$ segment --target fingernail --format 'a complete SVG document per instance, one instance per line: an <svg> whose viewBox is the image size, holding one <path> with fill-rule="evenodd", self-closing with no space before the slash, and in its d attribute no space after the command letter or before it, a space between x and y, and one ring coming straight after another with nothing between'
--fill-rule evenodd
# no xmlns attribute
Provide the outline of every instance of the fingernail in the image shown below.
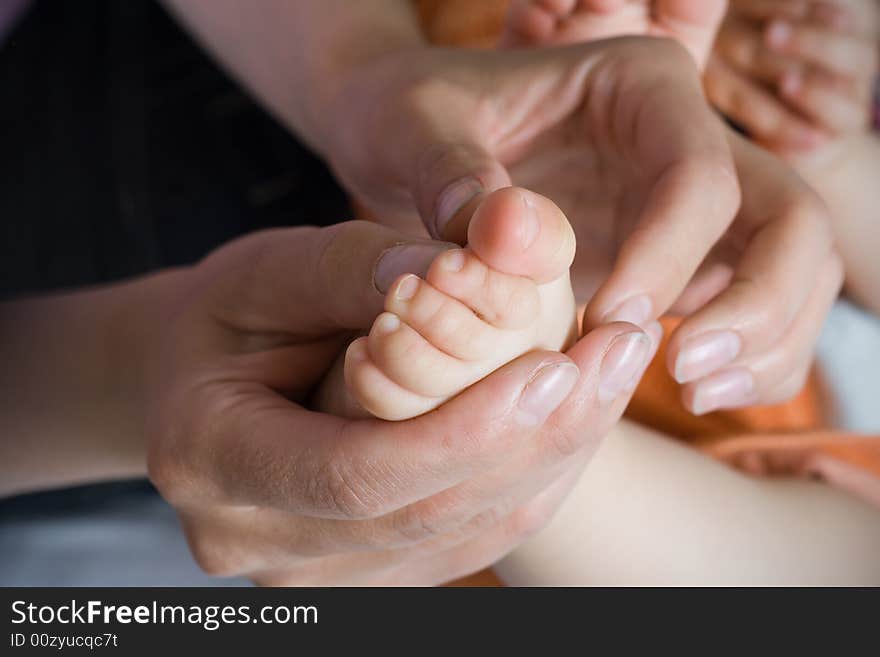
<svg viewBox="0 0 880 657"><path fill-rule="evenodd" d="M373 274L374 284L378 291L383 294L387 294L394 282L402 275L407 273L422 276L426 274L429 267L438 254L458 246L450 243L435 241L426 241L398 244L388 249L381 254L375 266Z"/></svg>
<svg viewBox="0 0 880 657"><path fill-rule="evenodd" d="M679 352L675 362L674 371L675 380L679 383L686 383L706 376L730 363L739 355L742 345L739 335L733 331L725 330L723 331L711 331L685 341Z"/></svg>
<svg viewBox="0 0 880 657"><path fill-rule="evenodd" d="M652 351L656 351L662 341L663 335L663 328L659 321L652 321L644 329L645 332L651 340L652 346Z"/></svg>
<svg viewBox="0 0 880 657"><path fill-rule="evenodd" d="M645 333L639 332L633 332L617 337L608 350L601 364L597 394L600 405L606 406L613 402L626 389L634 389L639 376L647 366L651 348L651 341Z"/></svg>
<svg viewBox="0 0 880 657"><path fill-rule="evenodd" d="M523 217L519 227L519 235L523 250L527 250L536 240L540 231L540 223L537 208L531 199L525 194L521 194L524 210Z"/></svg>
<svg viewBox="0 0 880 657"><path fill-rule="evenodd" d="M478 194L484 191L483 185L476 179L471 177L466 177L449 184L440 194L437 199L434 226L434 237L440 238L445 227L455 214Z"/></svg>
<svg viewBox="0 0 880 657"><path fill-rule="evenodd" d="M623 302L613 310L607 313L603 318L603 323L622 322L627 322L641 326L650 319L652 310L652 303L650 299L647 295L638 295Z"/></svg>
<svg viewBox="0 0 880 657"><path fill-rule="evenodd" d="M623 392L627 394L634 392L642 377L650 364L658 352L663 336L663 328L659 321L652 321L644 329L650 341L650 346L647 359L641 371L637 372L636 376L632 378L631 382L624 387Z"/></svg>
<svg viewBox="0 0 880 657"><path fill-rule="evenodd" d="M414 297L420 285L420 279L414 275L406 275L399 283L394 294L395 298L402 301L408 301Z"/></svg>
<svg viewBox="0 0 880 657"><path fill-rule="evenodd" d="M780 48L786 45L791 35L792 30L791 25L784 21L772 21L766 33L766 41L769 46L773 48Z"/></svg>
<svg viewBox="0 0 880 657"><path fill-rule="evenodd" d="M580 372L577 366L569 362L547 364L539 370L525 387L519 401L517 409L517 421L524 426L540 426L558 408L571 392L579 379Z"/></svg>
<svg viewBox="0 0 880 657"><path fill-rule="evenodd" d="M756 402L754 376L747 369L735 369L716 374L698 383L693 394L692 412L696 415L701 415L724 408L735 408Z"/></svg>

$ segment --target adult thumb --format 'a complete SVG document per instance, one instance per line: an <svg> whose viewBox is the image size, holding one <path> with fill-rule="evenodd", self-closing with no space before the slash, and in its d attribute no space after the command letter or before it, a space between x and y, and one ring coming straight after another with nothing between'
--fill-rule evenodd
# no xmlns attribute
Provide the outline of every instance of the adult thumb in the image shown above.
<svg viewBox="0 0 880 657"><path fill-rule="evenodd" d="M495 157L479 144L469 139L434 142L423 151L417 162L413 192L419 212L425 225L432 237L462 244L467 241L467 230L470 218L484 197L491 192L511 185L511 179L506 169Z"/></svg>

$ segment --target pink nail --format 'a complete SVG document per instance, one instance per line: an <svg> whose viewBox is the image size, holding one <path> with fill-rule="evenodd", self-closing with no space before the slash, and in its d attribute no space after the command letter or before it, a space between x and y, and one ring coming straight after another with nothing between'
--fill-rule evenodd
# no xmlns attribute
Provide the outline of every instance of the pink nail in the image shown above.
<svg viewBox="0 0 880 657"><path fill-rule="evenodd" d="M711 331L685 341L676 358L674 370L675 379L680 383L686 383L706 376L727 365L737 358L741 350L742 342L738 334L732 331Z"/></svg>
<svg viewBox="0 0 880 657"><path fill-rule="evenodd" d="M374 286L383 294L388 293L393 284L401 275L409 273L419 276L424 276L433 260L440 254L452 248L457 248L457 245L436 241L426 241L401 244L396 245L383 252L376 264L374 271Z"/></svg>
<svg viewBox="0 0 880 657"><path fill-rule="evenodd" d="M651 350L651 341L645 333L637 332L617 336L608 350L601 364L597 395L600 405L607 406L619 397L622 392L633 389L639 377L646 367Z"/></svg>
<svg viewBox="0 0 880 657"><path fill-rule="evenodd" d="M543 366L532 378L524 389L518 404L516 417L519 424L529 427L541 425L559 407L572 391L580 376L580 372L577 366L570 362L562 362Z"/></svg>
<svg viewBox="0 0 880 657"><path fill-rule="evenodd" d="M455 214L478 194L484 190L483 186L476 178L466 177L449 184L438 196L434 221L434 238L441 239L445 227Z"/></svg>
<svg viewBox="0 0 880 657"><path fill-rule="evenodd" d="M603 323L622 322L626 322L641 326L647 322L651 317L652 307L652 303L650 299L647 295L639 295L630 298L620 304L614 310L607 312L603 318Z"/></svg>
<svg viewBox="0 0 880 657"><path fill-rule="evenodd" d="M756 402L755 383L753 375L747 369L732 369L713 375L699 382L694 391L692 405L692 412L696 415L702 415L720 409L742 407Z"/></svg>

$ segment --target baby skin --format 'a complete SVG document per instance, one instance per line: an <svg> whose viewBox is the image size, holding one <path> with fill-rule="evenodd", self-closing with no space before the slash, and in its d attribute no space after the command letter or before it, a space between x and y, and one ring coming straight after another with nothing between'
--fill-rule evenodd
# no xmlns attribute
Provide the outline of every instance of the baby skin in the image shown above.
<svg viewBox="0 0 880 657"><path fill-rule="evenodd" d="M705 67L717 31L725 12L727 0L512 0L501 41L502 46L511 47L563 45L598 39L632 35L654 36L675 38L691 52L701 69Z"/></svg>
<svg viewBox="0 0 880 657"><path fill-rule="evenodd" d="M564 350L577 338L576 308L568 273L575 251L574 234L565 216L550 200L525 190L509 187L488 195L475 212L468 227L468 246L442 252L431 264L424 278L409 273L396 280L385 297L384 312L376 318L368 334L355 340L319 390L316 404L322 411L353 418L373 417L397 421L429 412L505 364L532 350Z"/></svg>

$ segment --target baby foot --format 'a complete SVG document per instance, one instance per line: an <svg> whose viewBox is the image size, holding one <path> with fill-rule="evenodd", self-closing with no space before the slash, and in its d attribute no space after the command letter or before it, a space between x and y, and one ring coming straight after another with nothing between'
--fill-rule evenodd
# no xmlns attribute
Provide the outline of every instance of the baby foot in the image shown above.
<svg viewBox="0 0 880 657"><path fill-rule="evenodd" d="M726 7L726 0L512 0L501 41L501 46L514 47L545 45L562 45L598 39L631 35L644 35L676 38L690 51L702 69L705 65Z"/></svg>
<svg viewBox="0 0 880 657"><path fill-rule="evenodd" d="M398 278L386 297L385 310L374 322L369 334L352 342L344 358L344 385L323 392L319 404L323 410L354 417L370 415L389 420L403 420L428 412L515 358L533 349L564 350L577 336L576 308L568 273L574 254L573 232L561 212L549 200L526 191L509 188L495 192L483 202L470 222L468 247L444 252L433 261L424 279L411 274ZM538 269L529 264L529 248L535 240L535 230L546 233L558 232L557 249L541 248L548 254L534 278L521 275ZM532 213L530 229L524 210Z"/></svg>

